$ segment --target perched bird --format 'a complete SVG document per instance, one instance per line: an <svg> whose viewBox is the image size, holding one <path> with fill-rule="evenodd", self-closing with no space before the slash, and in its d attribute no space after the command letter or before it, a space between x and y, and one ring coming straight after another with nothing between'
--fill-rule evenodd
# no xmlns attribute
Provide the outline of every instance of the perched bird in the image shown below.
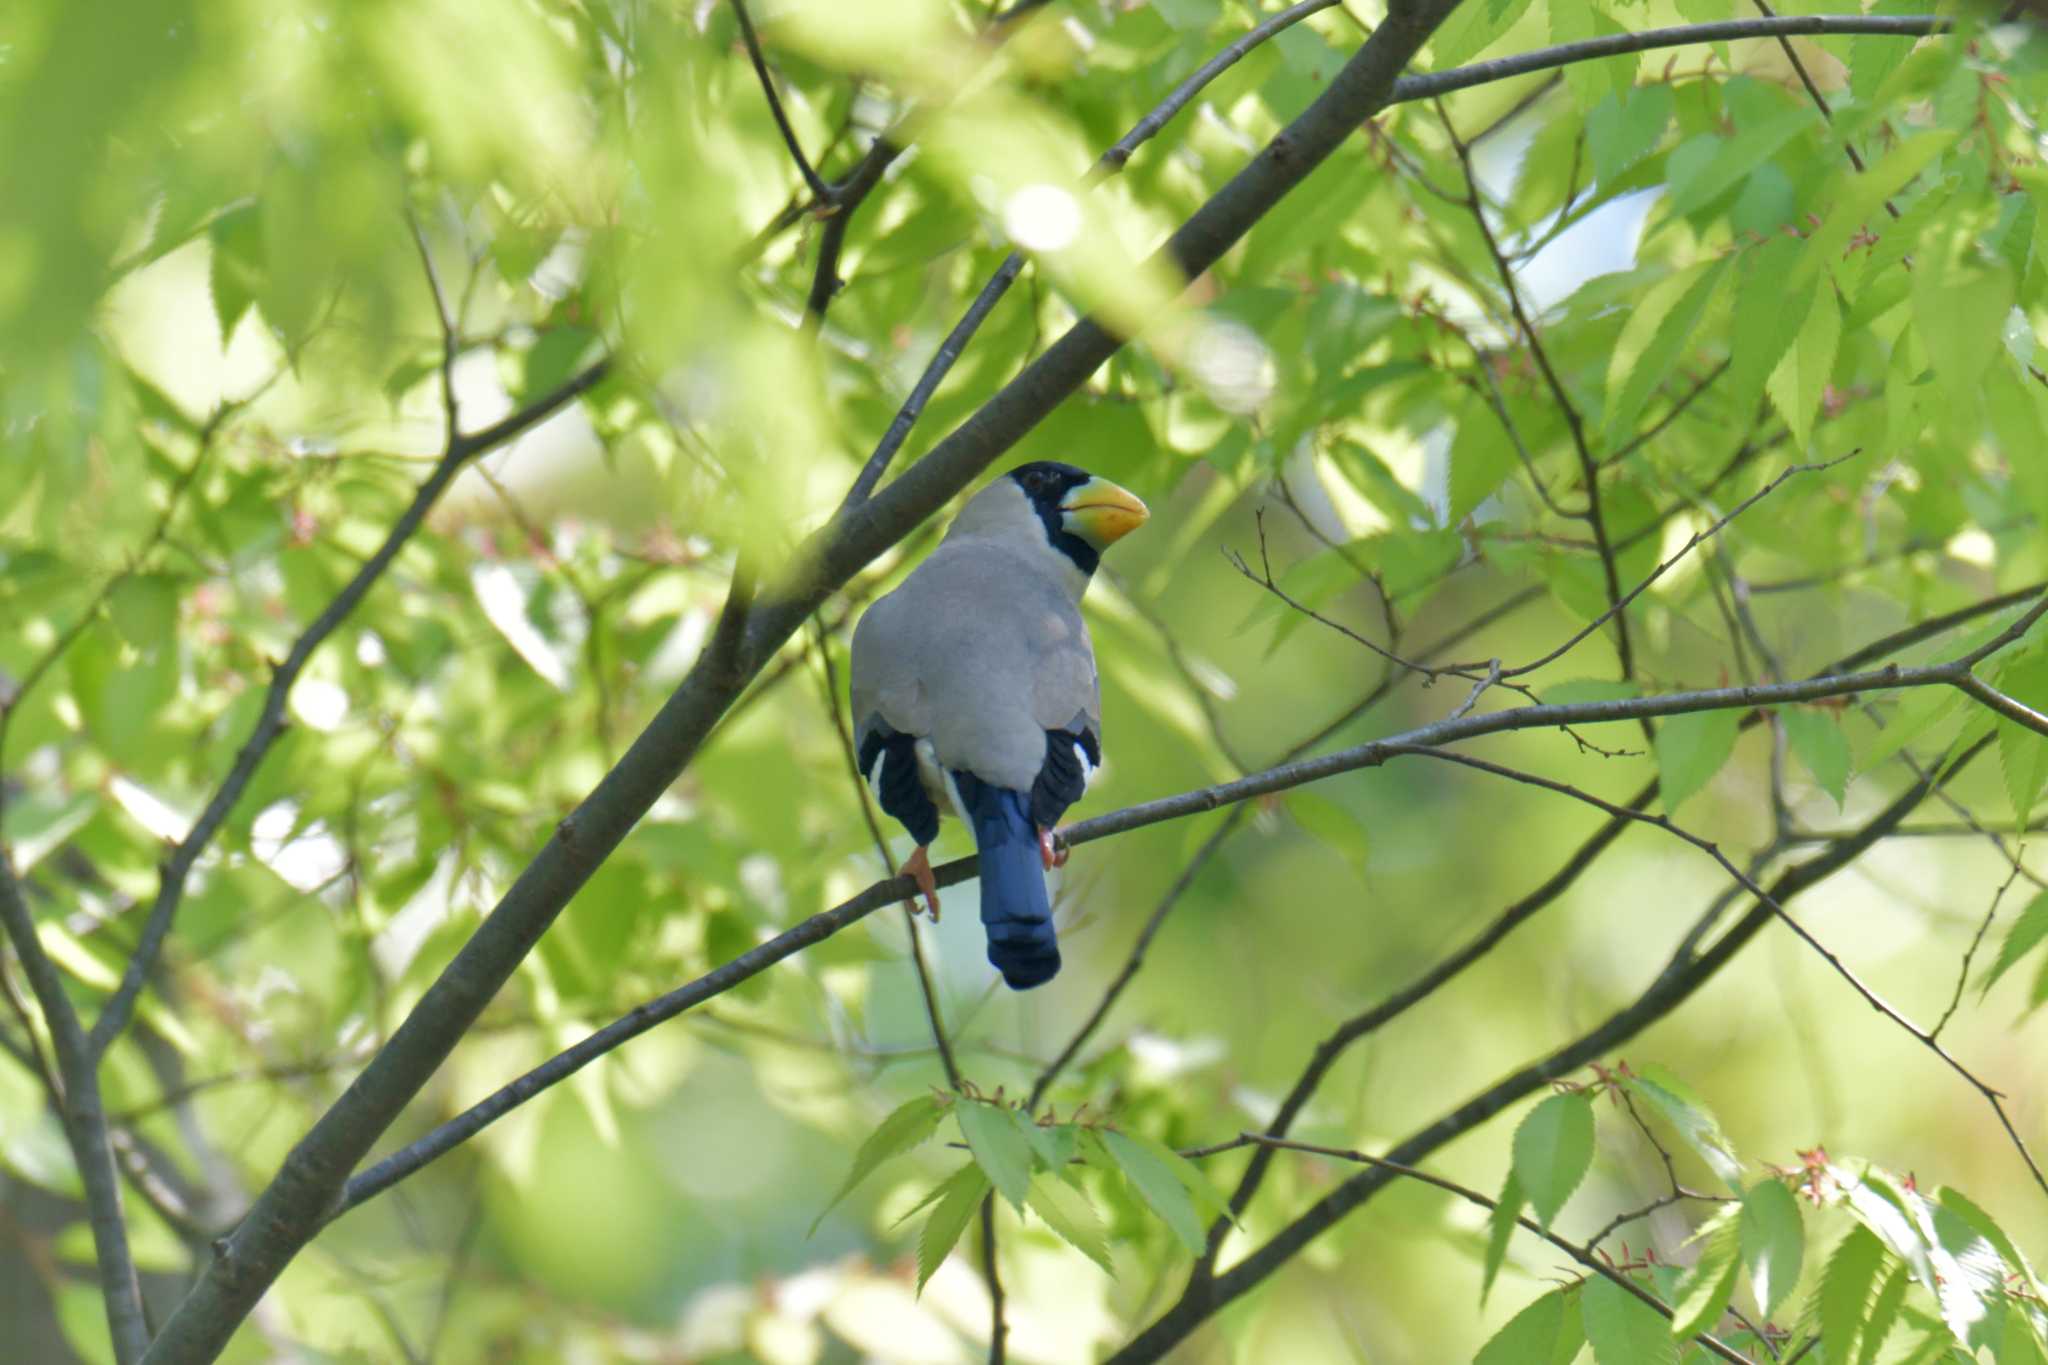
<svg viewBox="0 0 2048 1365"><path fill-rule="evenodd" d="M883 810L906 826L919 846L903 870L917 881L935 918L939 907L927 851L942 813L961 816L976 838L989 959L1012 989L1034 988L1055 976L1060 964L1043 872L1066 859L1053 851L1051 831L1065 809L1080 797L1100 760L1100 696L1092 644L1077 606L1104 549L1148 519L1146 506L1125 489L1067 464L1034 461L993 481L969 500L937 549L901 585L868 608L853 634L850 685L859 766Z"/></svg>

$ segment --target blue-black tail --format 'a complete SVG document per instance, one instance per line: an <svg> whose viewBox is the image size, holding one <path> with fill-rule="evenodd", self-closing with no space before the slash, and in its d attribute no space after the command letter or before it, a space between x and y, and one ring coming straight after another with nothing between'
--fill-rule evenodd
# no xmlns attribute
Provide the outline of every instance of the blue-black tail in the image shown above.
<svg viewBox="0 0 2048 1365"><path fill-rule="evenodd" d="M978 844L982 918L987 936L988 957L1012 989L1029 989L1050 980L1059 970L1060 960L1028 794L996 787L965 771L954 771L955 787Z"/></svg>

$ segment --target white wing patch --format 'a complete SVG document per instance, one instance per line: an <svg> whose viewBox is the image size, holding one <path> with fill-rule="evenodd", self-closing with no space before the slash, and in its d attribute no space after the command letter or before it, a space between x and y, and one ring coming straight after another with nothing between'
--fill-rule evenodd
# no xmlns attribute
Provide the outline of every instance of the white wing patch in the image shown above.
<svg viewBox="0 0 2048 1365"><path fill-rule="evenodd" d="M1075 741L1072 748L1082 773L1084 788L1091 784L1097 771L1097 765L1091 761L1083 745Z"/></svg>
<svg viewBox="0 0 2048 1365"><path fill-rule="evenodd" d="M965 820L966 805L961 798L952 774L937 760L935 746L930 737L916 739L914 750L916 755L921 783L942 816L951 815Z"/></svg>

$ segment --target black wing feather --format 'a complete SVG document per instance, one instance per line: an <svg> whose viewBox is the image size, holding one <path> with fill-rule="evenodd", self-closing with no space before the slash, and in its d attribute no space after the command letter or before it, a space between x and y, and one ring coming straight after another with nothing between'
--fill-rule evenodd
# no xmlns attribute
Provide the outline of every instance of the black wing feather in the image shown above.
<svg viewBox="0 0 2048 1365"><path fill-rule="evenodd" d="M1030 793L1032 818L1041 829L1051 829L1066 809L1080 799L1086 789L1087 775L1080 755L1085 754L1089 768L1100 764L1099 742L1091 728L1046 730L1046 757Z"/></svg>
<svg viewBox="0 0 2048 1365"><path fill-rule="evenodd" d="M877 716L869 719L858 755L859 769L875 790L881 809L904 825L920 846L930 844L937 838L940 814L924 787L919 774L913 735L893 730Z"/></svg>

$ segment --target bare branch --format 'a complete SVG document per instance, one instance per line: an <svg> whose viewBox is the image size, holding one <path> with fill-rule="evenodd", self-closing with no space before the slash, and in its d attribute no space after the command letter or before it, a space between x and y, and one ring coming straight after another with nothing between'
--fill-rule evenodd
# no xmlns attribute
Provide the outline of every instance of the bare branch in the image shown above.
<svg viewBox="0 0 2048 1365"><path fill-rule="evenodd" d="M806 157L785 112L744 0L732 0L732 6L744 43L776 125L802 178L812 194L822 201L830 201L833 191L823 182Z"/></svg>
<svg viewBox="0 0 2048 1365"><path fill-rule="evenodd" d="M1315 1145L1269 1134L1244 1132L1236 1143L1225 1143L1205 1150L1205 1154L1241 1145L1304 1153L1365 1165L1441 1189L1490 1212L1498 1208L1497 1201L1477 1191L1408 1164L1354 1150ZM1583 1244L1569 1241L1524 1215L1517 1215L1515 1224L1560 1250L1592 1272L1616 1284L1669 1320L1675 1317L1674 1309L1599 1256L1596 1251L1598 1238ZM1714 1356L1747 1365L1747 1358L1703 1331L1690 1339Z"/></svg>
<svg viewBox="0 0 2048 1365"><path fill-rule="evenodd" d="M1953 27L1950 20L1933 16L1791 15L1758 19L1721 21L1609 35L1567 43L1437 73L1405 77L1397 83L1389 103L1403 103L1438 97L1459 90L1588 61L1671 47L1785 36L1835 36L1859 34L1916 38L1946 33Z"/></svg>

